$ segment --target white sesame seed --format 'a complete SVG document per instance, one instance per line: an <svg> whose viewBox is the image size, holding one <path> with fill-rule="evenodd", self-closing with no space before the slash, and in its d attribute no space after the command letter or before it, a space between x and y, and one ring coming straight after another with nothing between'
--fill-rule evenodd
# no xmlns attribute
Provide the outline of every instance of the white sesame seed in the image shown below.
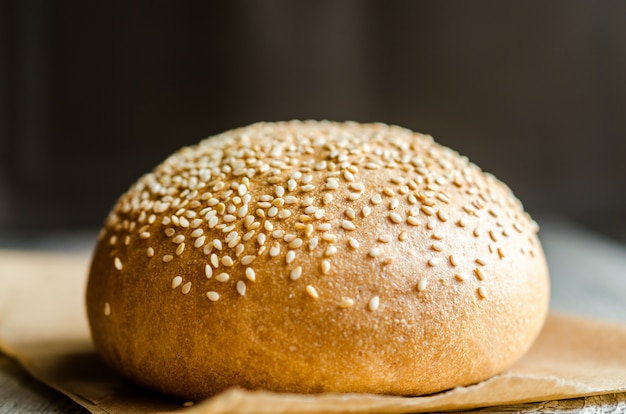
<svg viewBox="0 0 626 414"><path fill-rule="evenodd" d="M371 212L371 208L367 206L364 206L362 209L362 213L363 217L365 217L369 216Z"/></svg>
<svg viewBox="0 0 626 414"><path fill-rule="evenodd" d="M355 179L354 175L349 171L347 170L345 170L343 174L344 179L350 182L354 181Z"/></svg>
<svg viewBox="0 0 626 414"><path fill-rule="evenodd" d="M154 253L154 249L152 247L148 247L146 251L148 257L153 257L155 252Z"/></svg>
<svg viewBox="0 0 626 414"><path fill-rule="evenodd" d="M428 283L428 279L422 278L424 279L420 279L416 287L419 292L424 292L427 287Z"/></svg>
<svg viewBox="0 0 626 414"><path fill-rule="evenodd" d="M482 286L480 286L477 290L478 296L479 294L480 298L485 299L487 297L487 293L486 289Z"/></svg>
<svg viewBox="0 0 626 414"><path fill-rule="evenodd" d="M318 210L314 213L314 217L319 220L320 219L322 219L324 217L325 211L324 209L316 209Z"/></svg>
<svg viewBox="0 0 626 414"><path fill-rule="evenodd" d="M325 256L331 256L337 253L338 250L337 249L334 245L332 245L328 247L325 252Z"/></svg>
<svg viewBox="0 0 626 414"><path fill-rule="evenodd" d="M246 267L245 274L247 279L253 282L256 281L256 274L254 270L252 268L248 267L247 269Z"/></svg>
<svg viewBox="0 0 626 414"><path fill-rule="evenodd" d="M309 250L311 250L315 249L318 244L318 239L315 237L314 237L309 240Z"/></svg>
<svg viewBox="0 0 626 414"><path fill-rule="evenodd" d="M301 191L305 192L309 192L315 189L315 186L311 184L308 184L301 187Z"/></svg>
<svg viewBox="0 0 626 414"><path fill-rule="evenodd" d="M276 216L278 213L278 208L275 206L271 206L273 207L270 207L267 213L267 216L271 218Z"/></svg>
<svg viewBox="0 0 626 414"><path fill-rule="evenodd" d="M332 243L336 242L337 238L337 236L333 234L328 233L324 233L321 237L323 240L328 242Z"/></svg>
<svg viewBox="0 0 626 414"><path fill-rule="evenodd" d="M289 250L286 255L286 263L288 264L292 263L295 259L296 255L295 251L291 250Z"/></svg>
<svg viewBox="0 0 626 414"><path fill-rule="evenodd" d="M252 255L245 255L241 260L241 264L243 265L247 265L253 262L256 258L256 256Z"/></svg>
<svg viewBox="0 0 626 414"><path fill-rule="evenodd" d="M339 183L337 179L332 178L328 178L326 183L325 186L326 189L333 190L337 189L339 187Z"/></svg>
<svg viewBox="0 0 626 414"><path fill-rule="evenodd" d="M445 235L443 232L434 232L431 236L433 239L440 240L444 239Z"/></svg>
<svg viewBox="0 0 626 414"><path fill-rule="evenodd" d="M285 196L284 199L285 204L293 204L297 203L298 199L296 197L288 195L289 196Z"/></svg>
<svg viewBox="0 0 626 414"><path fill-rule="evenodd" d="M342 298L342 300L339 306L342 308L349 308L353 306L354 306L354 300L350 298Z"/></svg>
<svg viewBox="0 0 626 414"><path fill-rule="evenodd" d="M369 256L373 257L377 257L381 255L382 252L381 251L379 248L373 248L368 252Z"/></svg>
<svg viewBox="0 0 626 414"><path fill-rule="evenodd" d="M487 259L483 257L478 257L480 258L475 259L475 262L480 265L483 266L487 265L488 264L488 260Z"/></svg>
<svg viewBox="0 0 626 414"><path fill-rule="evenodd" d="M289 242L289 247L292 248L297 248L301 247L303 243L302 239L298 238L296 238Z"/></svg>
<svg viewBox="0 0 626 414"><path fill-rule="evenodd" d="M191 233L191 237L194 238L200 237L203 233L203 229L196 229Z"/></svg>
<svg viewBox="0 0 626 414"><path fill-rule="evenodd" d="M482 270L481 268L475 268L474 271L474 273L479 280L484 280L485 278L485 274Z"/></svg>
<svg viewBox="0 0 626 414"><path fill-rule="evenodd" d="M326 204L330 204L333 200L333 195L329 193L325 193L323 197L323 203Z"/></svg>
<svg viewBox="0 0 626 414"><path fill-rule="evenodd" d="M391 212L388 216L391 221L397 224L401 223L402 222L402 218L399 214Z"/></svg>
<svg viewBox="0 0 626 414"><path fill-rule="evenodd" d="M294 281L299 279L301 277L302 273L302 268L303 267L299 266L295 268L290 272L290 279Z"/></svg>
<svg viewBox="0 0 626 414"><path fill-rule="evenodd" d="M181 292L184 294L188 294L190 292L192 285L192 283L190 282L186 282L182 287Z"/></svg>
<svg viewBox="0 0 626 414"><path fill-rule="evenodd" d="M428 216L432 216L436 214L437 210L432 207L426 205L422 205L420 208L421 211Z"/></svg>
<svg viewBox="0 0 626 414"><path fill-rule="evenodd" d="M272 257L277 257L280 252L280 247L279 245L275 245L270 248L269 255Z"/></svg>
<svg viewBox="0 0 626 414"><path fill-rule="evenodd" d="M230 278L229 274L225 273L221 273L217 275L215 279L220 282L227 282Z"/></svg>
<svg viewBox="0 0 626 414"><path fill-rule="evenodd" d="M246 286L245 282L240 280L240 281L237 282L236 287L237 292L242 296L245 296L246 292Z"/></svg>
<svg viewBox="0 0 626 414"><path fill-rule="evenodd" d="M180 226L184 228L188 228L190 225L189 221L184 217L181 217L179 220Z"/></svg>
<svg viewBox="0 0 626 414"><path fill-rule="evenodd" d="M389 197L393 197L395 194L394 190L388 187L385 187L383 190L383 194L384 194Z"/></svg>
<svg viewBox="0 0 626 414"><path fill-rule="evenodd" d="M115 257L114 261L114 265L117 270L122 270L123 266L123 265L119 257Z"/></svg>
<svg viewBox="0 0 626 414"><path fill-rule="evenodd" d="M413 226L419 226L420 224L419 220L416 217L412 216L408 216L406 222L407 220L407 223Z"/></svg>
<svg viewBox="0 0 626 414"><path fill-rule="evenodd" d="M380 194L376 194L372 196L371 201L372 204L377 205L381 203L382 202L382 198Z"/></svg>
<svg viewBox="0 0 626 414"><path fill-rule="evenodd" d="M146 231L139 233L140 238L145 240L146 239L150 238L151 237L151 233Z"/></svg>
<svg viewBox="0 0 626 414"><path fill-rule="evenodd" d="M111 307L109 302L105 302L103 311L105 316L110 316L111 312Z"/></svg>
<svg viewBox="0 0 626 414"><path fill-rule="evenodd" d="M441 263L441 259L433 257L434 258L430 258L427 263L429 267L435 267Z"/></svg>
<svg viewBox="0 0 626 414"><path fill-rule="evenodd" d="M381 166L378 164L374 162L369 162L364 165L364 167L367 169L379 169Z"/></svg>
<svg viewBox="0 0 626 414"><path fill-rule="evenodd" d="M174 289L181 285L183 280L181 276L175 276L172 280L172 289Z"/></svg>
<svg viewBox="0 0 626 414"><path fill-rule="evenodd" d="M313 177L312 175L308 174L304 176L303 176L301 180L302 183L304 184L308 184L312 181Z"/></svg>
<svg viewBox="0 0 626 414"><path fill-rule="evenodd" d="M307 285L306 287L306 291L312 298L317 299L319 298L319 295L316 289L312 286L311 285Z"/></svg>
<svg viewBox="0 0 626 414"><path fill-rule="evenodd" d="M395 198L393 199L392 199L389 205L390 210L391 209L395 209L399 204L399 200Z"/></svg>
<svg viewBox="0 0 626 414"><path fill-rule="evenodd" d="M456 256L454 255L450 255L449 257L449 261L451 265L451 266L456 267L458 264L458 260Z"/></svg>
<svg viewBox="0 0 626 414"><path fill-rule="evenodd" d="M166 263L172 260L173 260L174 257L171 255L164 255L162 259L162 261Z"/></svg>
<svg viewBox="0 0 626 414"><path fill-rule="evenodd" d="M211 263L215 269L216 268L219 266L219 260L218 256L214 253L212 253L210 259Z"/></svg>
<svg viewBox="0 0 626 414"><path fill-rule="evenodd" d="M379 308L380 300L378 296L375 296L371 298L368 304L368 309L371 311L375 311Z"/></svg>
<svg viewBox="0 0 626 414"><path fill-rule="evenodd" d="M344 210L344 213L348 218L353 219L356 217L356 213L355 212L352 208L349 207Z"/></svg>
<svg viewBox="0 0 626 414"><path fill-rule="evenodd" d="M383 234L378 237L378 241L379 241L383 243L389 243L391 240L391 236L387 234Z"/></svg>
<svg viewBox="0 0 626 414"><path fill-rule="evenodd" d="M363 183L358 182L354 182L350 184L349 185L349 189L360 192L364 191L365 188Z"/></svg>
<svg viewBox="0 0 626 414"><path fill-rule="evenodd" d="M182 244L179 244L175 252L176 254L180 256L184 251L185 247L185 243L180 243Z"/></svg>
<svg viewBox="0 0 626 414"><path fill-rule="evenodd" d="M359 243L356 239L352 238L349 238L348 243L353 249L355 249L359 248L360 244Z"/></svg>
<svg viewBox="0 0 626 414"><path fill-rule="evenodd" d="M431 245L431 249L437 251L441 251L445 248L444 247L443 243L439 242L435 242Z"/></svg>
<svg viewBox="0 0 626 414"><path fill-rule="evenodd" d="M461 273L458 273L453 276L460 282L462 282L466 280L467 278L467 276Z"/></svg>
<svg viewBox="0 0 626 414"><path fill-rule="evenodd" d="M330 270L331 266L331 264L329 260L322 260L321 265L321 269L323 274L328 274Z"/></svg>
<svg viewBox="0 0 626 414"><path fill-rule="evenodd" d="M219 300L220 295L216 292L214 291L210 291L206 293L207 298L212 301L214 302L218 300Z"/></svg>
<svg viewBox="0 0 626 414"><path fill-rule="evenodd" d="M221 262L224 266L231 267L235 264L234 263L231 257L227 255L222 257Z"/></svg>
<svg viewBox="0 0 626 414"><path fill-rule="evenodd" d="M346 230L355 230L355 225L351 222L347 220L342 220L341 225L342 228Z"/></svg>

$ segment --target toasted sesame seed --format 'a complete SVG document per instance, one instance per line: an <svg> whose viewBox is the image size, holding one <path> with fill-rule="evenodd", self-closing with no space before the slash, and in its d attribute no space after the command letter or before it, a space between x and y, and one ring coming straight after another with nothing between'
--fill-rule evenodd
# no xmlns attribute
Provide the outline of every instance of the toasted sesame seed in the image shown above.
<svg viewBox="0 0 626 414"><path fill-rule="evenodd" d="M246 255L242 257L241 262L242 265L247 265L253 262L256 258L256 256L252 255Z"/></svg>
<svg viewBox="0 0 626 414"><path fill-rule="evenodd" d="M225 273L221 273L217 275L215 279L220 282L227 282L230 278L229 274Z"/></svg>
<svg viewBox="0 0 626 414"><path fill-rule="evenodd" d="M139 236L141 237L139 238L146 240L144 239L149 239L151 237L151 233L146 231L142 232L141 232Z"/></svg>
<svg viewBox="0 0 626 414"><path fill-rule="evenodd" d="M401 241L405 241L407 239L408 235L406 231L402 231L398 236L398 240Z"/></svg>
<svg viewBox="0 0 626 414"><path fill-rule="evenodd" d="M224 266L231 267L235 264L234 263L231 257L227 255L226 255L222 257L221 262Z"/></svg>
<svg viewBox="0 0 626 414"><path fill-rule="evenodd" d="M206 293L207 298L212 301L214 302L218 300L219 300L220 295L216 292L214 291L210 291Z"/></svg>
<svg viewBox="0 0 626 414"><path fill-rule="evenodd" d="M171 255L164 255L162 259L162 261L166 263L172 261L174 257Z"/></svg>
<svg viewBox="0 0 626 414"><path fill-rule="evenodd" d="M256 281L256 274L254 270L252 268L248 267L247 269L246 267L245 274L247 279L253 282Z"/></svg>
<svg viewBox="0 0 626 414"><path fill-rule="evenodd" d="M111 307L109 302L105 302L103 311L105 316L110 316L111 312Z"/></svg>
<svg viewBox="0 0 626 414"><path fill-rule="evenodd" d="M487 296L487 292L485 288L486 287L480 286L477 290L477 292L481 299L485 299Z"/></svg>
<svg viewBox="0 0 626 414"><path fill-rule="evenodd" d="M352 208L349 207L344 210L344 216L345 214L348 218L353 219L356 217L356 213L355 212Z"/></svg>
<svg viewBox="0 0 626 414"><path fill-rule="evenodd" d="M175 252L176 254L180 256L184 251L185 247L185 243L180 243L182 244L179 244Z"/></svg>
<svg viewBox="0 0 626 414"><path fill-rule="evenodd" d="M307 285L306 287L306 291L312 298L317 299L319 298L319 295L316 289L311 285Z"/></svg>
<svg viewBox="0 0 626 414"><path fill-rule="evenodd" d="M301 277L302 273L302 267L300 266L295 267L290 273L290 279L294 281L299 279Z"/></svg>
<svg viewBox="0 0 626 414"><path fill-rule="evenodd" d="M380 300L378 296L375 296L371 298L368 304L368 309L371 311L375 311L379 308Z"/></svg>
<svg viewBox="0 0 626 414"><path fill-rule="evenodd" d="M377 257L381 255L382 251L378 248L373 248L368 252L369 256L373 257Z"/></svg>
<svg viewBox="0 0 626 414"><path fill-rule="evenodd" d="M122 270L123 266L123 265L119 257L115 257L114 261L114 265L117 270Z"/></svg>
<svg viewBox="0 0 626 414"><path fill-rule="evenodd" d="M429 267L435 267L441 263L441 259L433 257L434 258L430 258L427 263Z"/></svg>
<svg viewBox="0 0 626 414"><path fill-rule="evenodd" d="M356 239L352 238L349 238L348 241L349 246L355 249L359 248L360 244L359 243Z"/></svg>
<svg viewBox="0 0 626 414"><path fill-rule="evenodd" d="M424 278L422 280L421 278L416 286L416 289L420 292L426 291L425 290L427 286L428 282L428 280Z"/></svg>
<svg viewBox="0 0 626 414"><path fill-rule="evenodd" d="M339 306L342 308L349 308L353 306L354 306L354 300L350 298L342 298L342 300Z"/></svg>
<svg viewBox="0 0 626 414"><path fill-rule="evenodd" d="M147 256L149 257L153 257L155 253L153 248L152 247L148 247L146 251Z"/></svg>
<svg viewBox="0 0 626 414"><path fill-rule="evenodd" d="M175 276L172 280L172 289L174 289L181 285L183 280L181 276Z"/></svg>
<svg viewBox="0 0 626 414"><path fill-rule="evenodd" d="M498 255L501 259L505 258L505 254L502 248L500 247L498 247L497 250Z"/></svg>

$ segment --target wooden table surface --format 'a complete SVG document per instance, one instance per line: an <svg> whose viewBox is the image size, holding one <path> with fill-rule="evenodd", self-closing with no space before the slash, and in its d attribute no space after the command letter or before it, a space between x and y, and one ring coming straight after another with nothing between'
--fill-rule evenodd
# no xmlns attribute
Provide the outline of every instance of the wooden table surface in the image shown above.
<svg viewBox="0 0 626 414"><path fill-rule="evenodd" d="M626 323L626 246L585 230L570 223L548 218L538 219L542 227L540 234L548 260L551 272L552 287L551 308L555 311L565 312ZM35 380L14 361L0 353L0 414L27 413L63 413L76 414L89 412L66 397ZM539 413L571 413L575 412L600 413L626 412L626 393L622 393L573 399L484 408L457 412L472 413L510 413L514 412ZM64 248L74 249L92 245L92 234L65 240ZM58 244L52 239L46 242L37 242L31 245L40 248L46 248L50 242L58 249ZM7 244L6 240L0 240L1 244Z"/></svg>

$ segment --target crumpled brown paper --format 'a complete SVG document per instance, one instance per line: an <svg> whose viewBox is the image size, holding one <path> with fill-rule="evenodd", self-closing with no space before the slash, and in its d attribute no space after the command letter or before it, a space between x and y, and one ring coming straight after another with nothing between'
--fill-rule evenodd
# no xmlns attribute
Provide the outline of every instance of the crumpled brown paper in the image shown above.
<svg viewBox="0 0 626 414"><path fill-rule="evenodd" d="M430 396L412 397L349 394L295 395L233 389L184 409L184 403L134 386L107 368L93 351L83 308L83 295L89 258L87 254L53 254L0 251L0 349L15 358L35 377L62 392L94 413L152 413L184 410L190 414L231 413L400 413L467 408L577 397L626 391L626 326L562 315L550 315L542 333L528 354L506 372L476 385L458 388Z"/></svg>

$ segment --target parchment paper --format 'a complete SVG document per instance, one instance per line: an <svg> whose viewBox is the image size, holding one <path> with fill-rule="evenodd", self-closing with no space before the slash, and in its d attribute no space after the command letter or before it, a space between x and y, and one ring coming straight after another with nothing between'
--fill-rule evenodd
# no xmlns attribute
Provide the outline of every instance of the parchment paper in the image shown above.
<svg viewBox="0 0 626 414"><path fill-rule="evenodd" d="M294 395L233 389L184 409L186 403L145 390L129 383L106 367L93 351L83 308L83 295L89 258L87 254L54 254L0 251L0 349L20 362L32 375L68 396L94 413L151 413L181 411L192 414L203 413L401 413L469 408L485 406L560 399L626 391L626 326L564 315L550 315L545 327L538 340L526 356L506 372L481 383L423 397L403 397L351 394Z"/></svg>

